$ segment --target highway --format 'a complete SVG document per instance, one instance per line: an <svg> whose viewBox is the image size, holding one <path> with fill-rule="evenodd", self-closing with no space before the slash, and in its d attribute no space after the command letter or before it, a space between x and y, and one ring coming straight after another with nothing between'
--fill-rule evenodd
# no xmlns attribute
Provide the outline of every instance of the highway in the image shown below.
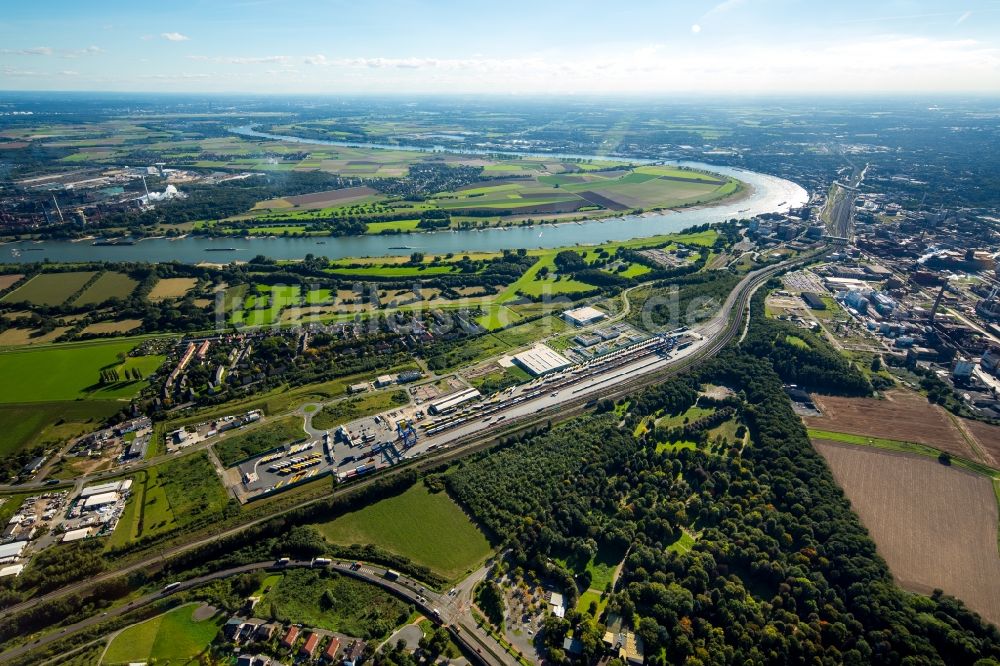
<svg viewBox="0 0 1000 666"><path fill-rule="evenodd" d="M471 659L488 665L517 666L516 660L504 651L488 633L476 625L471 614L471 600L475 585L485 577L488 566L483 567L454 588L454 592L442 594L428 589L420 582L401 575L394 580L388 579L386 568L345 561L334 561L327 567L340 573L378 586L411 604L428 618L449 628L453 641L462 647ZM128 603L50 633L22 646L0 653L0 663L5 663L69 635L95 626L181 592L193 589L219 579L257 571L281 571L294 568L312 568L312 562L308 560L293 560L283 564L271 560L239 566L183 581L169 591L163 590L145 595Z"/></svg>
<svg viewBox="0 0 1000 666"><path fill-rule="evenodd" d="M585 411L587 403L596 397L614 399L647 385L654 384L665 376L677 373L717 354L742 332L750 297L757 288L777 273L812 259L818 255L812 254L778 263L747 274L729 295L717 314L707 322L692 329L699 337L696 344L668 358L645 359L590 378L571 389L562 390L554 396L547 392L537 399L521 403L507 411L505 422L485 424L477 420L442 434L442 439L428 438L421 443L425 448L437 442L440 449L422 454L417 460L418 465L437 465L487 448L503 437L541 422L566 419ZM306 500L269 515L166 550L112 571L106 572L7 608L0 612L0 618L29 609L40 603L83 590L99 582L135 571L149 568L170 557L233 535L278 516L328 498L324 497ZM365 477L336 490L334 495L363 487L378 479L377 475Z"/></svg>

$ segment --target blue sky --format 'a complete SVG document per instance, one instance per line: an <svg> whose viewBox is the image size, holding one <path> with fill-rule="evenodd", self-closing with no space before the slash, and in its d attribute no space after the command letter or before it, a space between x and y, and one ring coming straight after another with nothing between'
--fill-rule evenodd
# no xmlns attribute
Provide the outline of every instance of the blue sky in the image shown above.
<svg viewBox="0 0 1000 666"><path fill-rule="evenodd" d="M13 0L0 11L0 90L51 90L306 93L497 93L501 94L674 93L1000 92L1000 0L950 1L812 0L635 1L445 0L203 0L148 3Z"/></svg>

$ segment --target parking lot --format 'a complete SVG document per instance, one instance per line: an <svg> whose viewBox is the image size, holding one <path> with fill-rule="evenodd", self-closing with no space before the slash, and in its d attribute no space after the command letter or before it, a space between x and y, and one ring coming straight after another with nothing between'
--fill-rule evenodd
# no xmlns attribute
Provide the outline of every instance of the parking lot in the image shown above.
<svg viewBox="0 0 1000 666"><path fill-rule="evenodd" d="M408 454L398 442L397 420L404 419L413 424L423 412L418 406L410 406L379 415L366 417L347 422L340 428L324 431L308 428L312 435L307 442L296 445L286 445L281 451L263 455L240 464L239 469L243 493L250 496L273 491L326 474L334 474L346 479L395 464Z"/></svg>

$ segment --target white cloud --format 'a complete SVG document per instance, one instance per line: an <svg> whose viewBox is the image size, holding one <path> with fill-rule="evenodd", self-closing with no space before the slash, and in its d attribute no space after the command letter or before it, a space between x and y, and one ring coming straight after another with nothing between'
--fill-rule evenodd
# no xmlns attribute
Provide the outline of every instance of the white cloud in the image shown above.
<svg viewBox="0 0 1000 666"><path fill-rule="evenodd" d="M169 41L174 42L188 41L191 39L189 37L177 32L165 32L161 33L161 37Z"/></svg>
<svg viewBox="0 0 1000 666"><path fill-rule="evenodd" d="M61 51L61 57L68 59L73 59L85 56L96 55L105 52L100 47L92 45L81 49L65 50Z"/></svg>
<svg viewBox="0 0 1000 666"><path fill-rule="evenodd" d="M244 65L261 64L286 63L291 62L291 57L283 55L248 57L189 55L188 59L199 61Z"/></svg>
<svg viewBox="0 0 1000 666"><path fill-rule="evenodd" d="M146 74L139 77L144 79L164 81L179 80L202 80L215 79L217 75L206 73L188 73L184 73L154 74Z"/></svg>
<svg viewBox="0 0 1000 666"><path fill-rule="evenodd" d="M967 11L960 15L953 25L957 26L961 24L965 21L972 16L972 11Z"/></svg>
<svg viewBox="0 0 1000 666"><path fill-rule="evenodd" d="M53 55L54 51L51 47L43 46L38 47L34 47L18 49L2 49L0 52L5 55L47 56Z"/></svg>
<svg viewBox="0 0 1000 666"><path fill-rule="evenodd" d="M1000 89L1000 48L973 40L939 40L890 34L852 42L832 41L826 44L811 42L758 45L734 44L699 53L680 46L648 45L624 51L610 47L602 51L593 48L586 54L535 55L513 58L486 58L370 57L332 58L319 54L305 58L304 62L324 68L304 80L315 91L361 81L364 89L374 91L570 93L583 91L652 94L678 91L705 92L901 92L926 90L967 91Z"/></svg>

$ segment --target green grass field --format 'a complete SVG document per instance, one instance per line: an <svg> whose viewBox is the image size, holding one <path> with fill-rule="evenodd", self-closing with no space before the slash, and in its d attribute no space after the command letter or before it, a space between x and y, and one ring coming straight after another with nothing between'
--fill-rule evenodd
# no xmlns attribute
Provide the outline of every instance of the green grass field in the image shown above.
<svg viewBox="0 0 1000 666"><path fill-rule="evenodd" d="M315 429L331 430L349 421L392 409L409 403L406 391L380 391L356 397L341 400L325 406L313 416L312 424Z"/></svg>
<svg viewBox="0 0 1000 666"><path fill-rule="evenodd" d="M77 401L66 401L0 404L0 432L5 433L0 439L0 456L8 455L37 444L53 444L61 442L83 433L86 429L94 429L104 419L120 410L124 404L116 400L93 400Z"/></svg>
<svg viewBox="0 0 1000 666"><path fill-rule="evenodd" d="M126 505L125 513L108 544L109 549L124 545L132 540L181 528L190 523L210 516L221 511L228 500L226 492L205 451L171 460L138 472L133 483L132 494Z"/></svg>
<svg viewBox="0 0 1000 666"><path fill-rule="evenodd" d="M4 297L1 302L17 303L26 301L34 305L60 305L81 288L97 273L93 271L75 271L77 272L49 273L37 275Z"/></svg>
<svg viewBox="0 0 1000 666"><path fill-rule="evenodd" d="M120 382L103 387L98 386L101 369L122 368L121 357L136 346L136 341L118 340L69 344L22 350L0 352L0 376L6 380L0 383L0 403L71 400L82 398L112 399L133 397L146 385L145 381ZM126 368L139 367L144 377L162 364L164 357L159 356L127 358L124 362Z"/></svg>
<svg viewBox="0 0 1000 666"><path fill-rule="evenodd" d="M407 621L410 608L391 595L372 585L330 572L311 569L296 569L284 573L260 602L261 606L280 620L299 623L308 626L340 632L370 640L387 636L394 628Z"/></svg>
<svg viewBox="0 0 1000 666"><path fill-rule="evenodd" d="M104 272L93 283L89 285L73 303L77 306L98 304L112 298L127 298L135 289L139 283L125 274L117 272Z"/></svg>
<svg viewBox="0 0 1000 666"><path fill-rule="evenodd" d="M689 552L695 544L695 540L690 533L685 530L681 532L681 536L673 543L667 546L667 551L674 552L681 554Z"/></svg>
<svg viewBox="0 0 1000 666"><path fill-rule="evenodd" d="M421 482L400 495L382 500L367 507L318 526L325 538L339 545L374 544L426 566L450 580L455 580L478 565L490 555L491 547L485 536L445 492L431 493Z"/></svg>
<svg viewBox="0 0 1000 666"><path fill-rule="evenodd" d="M112 666L139 662L163 664L199 664L198 656L204 654L225 620L224 614L218 614L206 620L196 621L191 617L199 604L188 604L127 628L117 635L108 647L101 664Z"/></svg>
<svg viewBox="0 0 1000 666"><path fill-rule="evenodd" d="M522 317L515 311L503 305L495 304L489 304L483 307L486 313L476 318L476 323L488 330L496 330L518 322Z"/></svg>
<svg viewBox="0 0 1000 666"><path fill-rule="evenodd" d="M344 265L336 265L324 271L332 275L368 277L372 276L395 277L417 277L448 274L454 272L454 267L449 265L437 266L431 266L424 264L415 265L389 265L365 267L351 267Z"/></svg>
<svg viewBox="0 0 1000 666"><path fill-rule="evenodd" d="M335 300L335 294L329 289L322 288L318 289L311 289L305 293L304 301L306 305L317 305L331 303Z"/></svg>
<svg viewBox="0 0 1000 666"><path fill-rule="evenodd" d="M785 336L785 342L794 347L805 350L811 349L808 343L800 337L789 334Z"/></svg>
<svg viewBox="0 0 1000 666"><path fill-rule="evenodd" d="M271 421L257 427L225 437L213 446L217 455L224 466L230 467L247 458L257 455L286 443L305 438L306 434L303 428L303 419L299 416L290 416Z"/></svg>
<svg viewBox="0 0 1000 666"><path fill-rule="evenodd" d="M414 219L410 220L404 220L385 222L375 222L367 224L367 234L378 234L386 232L393 232L398 231L402 232L409 231L416 231L420 219Z"/></svg>
<svg viewBox="0 0 1000 666"><path fill-rule="evenodd" d="M702 417L715 413L715 408L705 408L693 406L686 411L680 414L663 416L656 419L656 425L657 429L668 429L674 427L678 427L690 422L693 422Z"/></svg>

